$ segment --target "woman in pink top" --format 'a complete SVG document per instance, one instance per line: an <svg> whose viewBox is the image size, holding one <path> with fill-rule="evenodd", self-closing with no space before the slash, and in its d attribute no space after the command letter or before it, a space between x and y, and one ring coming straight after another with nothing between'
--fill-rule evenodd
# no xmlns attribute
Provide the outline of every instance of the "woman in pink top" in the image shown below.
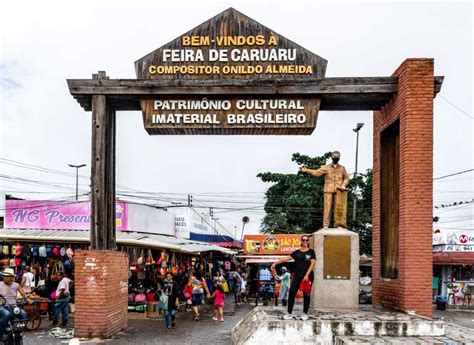
<svg viewBox="0 0 474 345"><path fill-rule="evenodd" d="M213 296L208 296L208 298L214 298L214 310L215 316L214 314L213 320L217 321L218 319L218 312L220 315L220 321L223 322L224 320L223 314L224 308L224 304L225 296L224 291L222 285L218 284L216 289L212 295Z"/></svg>

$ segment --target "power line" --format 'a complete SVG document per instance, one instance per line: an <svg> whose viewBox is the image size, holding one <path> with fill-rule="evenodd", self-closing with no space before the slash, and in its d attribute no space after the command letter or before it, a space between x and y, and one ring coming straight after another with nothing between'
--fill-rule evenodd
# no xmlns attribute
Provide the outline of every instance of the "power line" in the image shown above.
<svg viewBox="0 0 474 345"><path fill-rule="evenodd" d="M443 176L432 179L434 180L438 180L453 176L459 175L462 174L469 172L474 171L474 168L472 168L470 169L458 172Z"/></svg>
<svg viewBox="0 0 474 345"><path fill-rule="evenodd" d="M470 119L474 120L474 117L455 104L444 97L440 94L437 95L440 97L455 108L465 115L469 117Z"/></svg>

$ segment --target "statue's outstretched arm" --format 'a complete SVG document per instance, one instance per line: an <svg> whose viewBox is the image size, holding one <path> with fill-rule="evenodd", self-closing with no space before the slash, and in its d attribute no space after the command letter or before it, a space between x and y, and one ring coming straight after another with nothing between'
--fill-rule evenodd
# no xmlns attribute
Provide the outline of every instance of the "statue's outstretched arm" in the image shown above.
<svg viewBox="0 0 474 345"><path fill-rule="evenodd" d="M313 176L317 177L322 176L328 173L328 169L324 166L318 169L311 169L305 168L307 169L301 170L301 171L306 173L312 176Z"/></svg>

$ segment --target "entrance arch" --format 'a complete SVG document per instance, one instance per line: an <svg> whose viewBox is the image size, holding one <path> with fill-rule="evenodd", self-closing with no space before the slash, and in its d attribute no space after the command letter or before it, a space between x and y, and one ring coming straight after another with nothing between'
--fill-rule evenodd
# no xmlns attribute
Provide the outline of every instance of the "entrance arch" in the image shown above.
<svg viewBox="0 0 474 345"><path fill-rule="evenodd" d="M431 317L432 225L433 113L433 99L441 88L443 77L434 77L434 59L406 59L391 77L351 77L325 78L326 60L304 49L237 11L230 8L175 40L136 61L137 79L111 79L102 71L93 75L92 79L71 79L67 81L70 92L84 110L92 112L91 251L78 256L76 267L77 290L87 291L87 264L93 262L101 269L106 271L122 260L116 252L114 218L115 190L115 117L117 111L142 110L145 128L150 134L171 135L244 135L309 135L315 130L319 111L352 110L374 110L373 236L373 302L375 307L386 306ZM291 100L300 105L299 111L307 119L302 123L280 122L238 123L234 126L228 121L230 112L235 113L237 100L285 100L268 114L280 114ZM126 326L126 318L117 318L122 309L102 308L103 318L109 320L113 313L118 320L112 328L95 324L88 315L82 300L78 299L76 322L76 334L90 336L109 336ZM214 101L222 108L214 109L216 117L206 122L204 117L189 117L189 122L176 122L176 118L183 119L182 112L167 109L171 121L156 121L156 116L162 110L164 100L194 101L193 115L205 115L208 111L203 107L204 96L206 102ZM231 61L232 50L267 49L269 55L273 49L295 49L295 60L291 54L276 53L275 61ZM115 275L107 275L108 284L119 287L123 284L123 271ZM96 306L105 303L99 293L87 295L88 303ZM234 74L222 74L223 66L241 66ZM250 47L238 37L253 37L256 47ZM276 74L270 65L286 66L283 73ZM193 67L196 73L173 68L179 65ZM120 297L116 304L126 307L126 301L118 288ZM245 109L240 112L247 120L253 109ZM157 66L163 66L162 71L168 70L169 74L157 75ZM203 68L200 76L197 66L211 66L210 72ZM255 64L263 67L252 73L248 72ZM227 42L228 37L232 37L236 41ZM300 71L295 66L307 66ZM203 60L197 52L201 48ZM190 49L195 53L182 53ZM242 65L248 70L244 74Z"/></svg>

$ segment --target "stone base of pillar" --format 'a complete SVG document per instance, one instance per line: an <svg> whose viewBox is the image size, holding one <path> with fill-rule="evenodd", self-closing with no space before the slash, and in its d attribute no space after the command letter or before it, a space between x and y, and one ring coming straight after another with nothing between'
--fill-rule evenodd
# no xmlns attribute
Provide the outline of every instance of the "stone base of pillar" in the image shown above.
<svg viewBox="0 0 474 345"><path fill-rule="evenodd" d="M128 306L128 256L121 252L105 250L83 250L75 252L75 308L75 336L80 337L91 337L107 338L127 328L128 324L127 312Z"/></svg>
<svg viewBox="0 0 474 345"><path fill-rule="evenodd" d="M313 234L313 247L316 254L316 261L314 285L311 294L311 309L327 309L354 310L359 308L359 234L340 228L334 228L332 229L321 229Z"/></svg>

